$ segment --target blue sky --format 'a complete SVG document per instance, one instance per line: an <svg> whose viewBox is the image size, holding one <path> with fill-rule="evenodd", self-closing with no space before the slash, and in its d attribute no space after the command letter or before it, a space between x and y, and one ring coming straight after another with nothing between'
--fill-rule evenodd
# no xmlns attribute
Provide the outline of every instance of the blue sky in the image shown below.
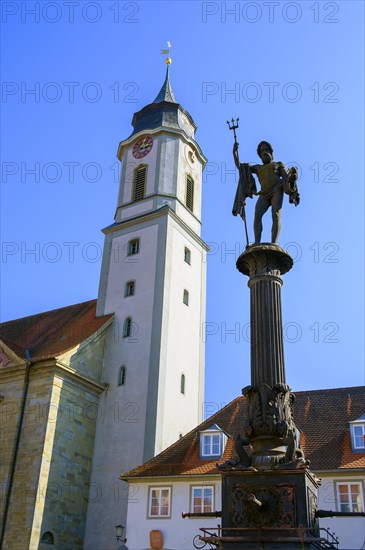
<svg viewBox="0 0 365 550"><path fill-rule="evenodd" d="M226 124L226 118L239 117L240 161L257 162L256 145L262 138L272 143L276 159L300 168L301 205L297 208L285 202L280 242L295 258L295 268L283 278L283 313L287 379L294 390L357 385L364 382L363 334L364 212L364 115L363 2L154 2L105 2L2 2L2 14L2 244L2 320L6 320L91 299L97 296L103 236L100 230L113 221L118 187L117 145L130 134L132 114L154 99L165 76L164 56L159 53L169 39L172 44L171 80L176 99L190 112L198 126L196 138L208 159L203 188L203 239L212 247L208 256L206 362L206 408L211 410L233 399L249 381L249 344L247 334L249 318L249 291L245 280L235 269L235 259L244 245L243 223L230 214L237 181L231 153L233 137ZM264 219L263 240L269 240L270 213ZM251 237L254 201L246 205Z"/></svg>

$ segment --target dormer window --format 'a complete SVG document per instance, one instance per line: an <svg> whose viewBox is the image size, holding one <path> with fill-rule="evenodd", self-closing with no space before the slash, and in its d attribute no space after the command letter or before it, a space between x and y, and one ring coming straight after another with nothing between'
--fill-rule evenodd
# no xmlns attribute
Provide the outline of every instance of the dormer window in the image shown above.
<svg viewBox="0 0 365 550"><path fill-rule="evenodd" d="M365 415L362 415L360 418L350 423L351 438L352 448L353 452L364 452L365 448Z"/></svg>
<svg viewBox="0 0 365 550"><path fill-rule="evenodd" d="M227 434L220 428L216 425L213 425L210 429L200 432L200 459L218 458L222 457L227 439Z"/></svg>

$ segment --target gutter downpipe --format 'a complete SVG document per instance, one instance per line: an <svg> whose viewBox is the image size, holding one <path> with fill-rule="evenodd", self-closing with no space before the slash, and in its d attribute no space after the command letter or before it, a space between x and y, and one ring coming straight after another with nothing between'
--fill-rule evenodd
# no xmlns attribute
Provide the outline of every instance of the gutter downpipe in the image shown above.
<svg viewBox="0 0 365 550"><path fill-rule="evenodd" d="M23 423L26 402L28 393L30 369L31 364L30 351L25 349L26 363L26 368L20 414L17 428L16 437L11 463L11 467L4 509L3 522L0 539L0 549L3 548L3 544L5 533L7 520L10 504L11 494L14 478L21 434Z"/></svg>

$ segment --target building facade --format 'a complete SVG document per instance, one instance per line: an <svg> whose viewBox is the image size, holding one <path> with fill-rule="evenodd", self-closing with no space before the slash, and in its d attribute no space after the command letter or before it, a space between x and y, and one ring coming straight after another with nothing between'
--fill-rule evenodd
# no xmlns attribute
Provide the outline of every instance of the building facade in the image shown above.
<svg viewBox="0 0 365 550"><path fill-rule="evenodd" d="M96 300L4 323L1 328L0 365L1 413L1 489L2 547L10 550L46 548L82 548L89 496L91 467L94 449L95 430L99 407L99 398L106 389L103 379L106 337L112 321L112 315L95 318Z"/></svg>
<svg viewBox="0 0 365 550"><path fill-rule="evenodd" d="M145 462L173 443L201 420L204 388L204 348L201 331L205 317L206 244L200 239L201 219L202 173L206 160L194 137L196 127L189 113L176 102L170 83L168 68L166 78L155 100L133 116L133 133L119 145L118 156L122 164L120 186L114 224L104 230L105 242L97 309L98 315L115 314L108 341L105 380L109 387L102 399L103 414L97 425L91 480L102 490L102 498L88 507L85 549L105 548L113 534L114 526L124 522L127 506L126 489L117 485L120 469Z"/></svg>
<svg viewBox="0 0 365 550"><path fill-rule="evenodd" d="M121 476L130 483L130 500L126 531L127 543L129 550L146 550L154 547L150 544L151 533L160 532L165 550L192 549L202 526L210 532L217 534L220 518L210 516L222 510L221 496L222 476L216 464L235 459L234 440L237 433L242 432L246 416L246 398L240 396L151 461ZM336 512L364 512L365 466L365 413L364 387L334 389L297 392L294 408L296 423L300 433L300 445L306 457L310 462L310 468L321 480L318 495L318 509ZM339 544L332 547L342 550L360 549L365 543L365 517L330 517L320 519L321 537L334 544L338 538ZM189 514L201 514L194 517Z"/></svg>
<svg viewBox="0 0 365 550"><path fill-rule="evenodd" d="M204 346L201 331L205 318L206 260L207 247L200 237L201 223L202 172L207 161L195 139L196 126L191 116L176 100L171 87L168 66L165 80L155 100L133 116L131 135L120 143L117 155L122 165L115 222L104 230L105 240L98 299L3 324L0 335L1 357L3 432L6 450L2 457L3 535L8 550L47 548L107 550L115 548L115 525L125 523L128 500L128 486L119 479L120 471L130 469L152 458L200 422L203 414L204 370Z"/></svg>

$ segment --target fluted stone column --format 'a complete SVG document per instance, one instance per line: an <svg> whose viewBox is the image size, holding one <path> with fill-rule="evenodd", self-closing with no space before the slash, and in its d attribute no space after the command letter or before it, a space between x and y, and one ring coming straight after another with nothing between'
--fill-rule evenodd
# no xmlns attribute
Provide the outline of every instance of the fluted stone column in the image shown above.
<svg viewBox="0 0 365 550"><path fill-rule="evenodd" d="M292 405L295 398L286 382L285 375L281 303L282 276L292 268L293 262L290 256L276 244L264 243L247 247L237 260L237 267L240 272L249 276L251 307L251 384L242 390L246 400L246 415L240 433L236 435L235 445L238 461L228 461L219 466L222 471L222 527L219 547L225 550L251 550L255 548L265 550L313 550L320 546L318 523L316 516L318 482L308 469L308 463L298 445Z"/></svg>
<svg viewBox="0 0 365 550"><path fill-rule="evenodd" d="M291 460L287 449L294 446L295 427L292 412L292 404L294 397L286 383L285 374L281 304L281 288L283 283L280 276L292 268L293 262L290 256L276 244L264 243L247 247L237 260L237 269L249 277L248 285L250 289L251 308L251 385L242 390L248 401L248 417L244 432L252 447L251 465L260 469L273 468Z"/></svg>
<svg viewBox="0 0 365 550"><path fill-rule="evenodd" d="M249 277L248 285L250 289L251 303L250 307L251 313L251 384L258 389L263 382L272 387L276 384L285 384L285 374L281 301L281 287L283 282L280 276L290 270L293 264L291 257L277 245L265 243L248 247L239 257L237 261L238 270Z"/></svg>

